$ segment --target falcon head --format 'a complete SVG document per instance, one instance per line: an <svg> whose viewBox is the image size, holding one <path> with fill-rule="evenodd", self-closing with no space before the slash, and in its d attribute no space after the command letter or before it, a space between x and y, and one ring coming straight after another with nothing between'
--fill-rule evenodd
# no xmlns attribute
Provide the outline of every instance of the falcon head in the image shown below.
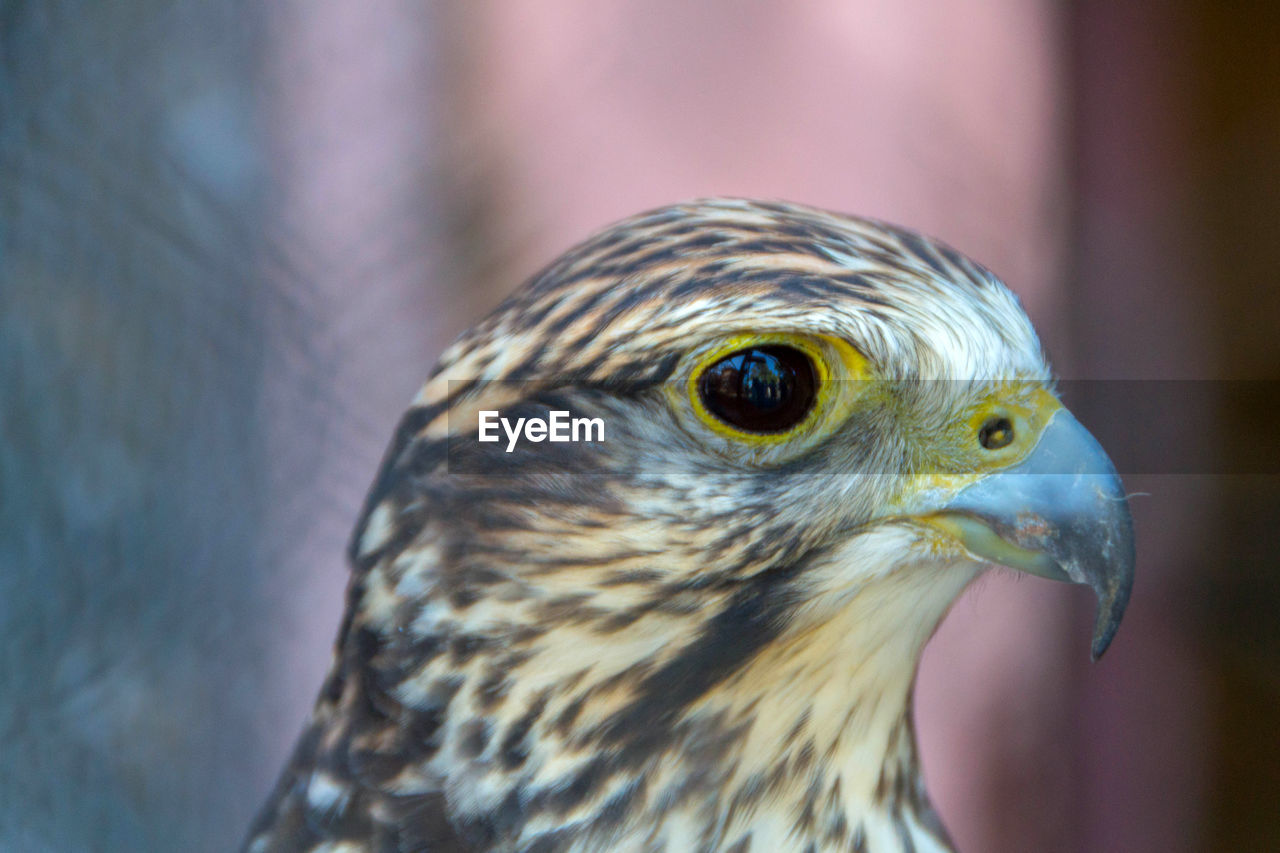
<svg viewBox="0 0 1280 853"><path fill-rule="evenodd" d="M1058 401L1036 335L1014 296L989 272L948 247L901 228L787 204L716 199L660 209L617 224L561 257L451 346L403 419L352 540L353 581L332 669L294 758L250 837L249 850L291 850L347 842L353 850L593 851L947 850L948 843L923 791L909 711L920 652L957 595L992 564L1092 587L1100 601L1092 653L1106 649L1128 601L1134 561L1130 516L1117 474L1098 444ZM570 440L554 441L546 428L509 428L559 419Z"/></svg>

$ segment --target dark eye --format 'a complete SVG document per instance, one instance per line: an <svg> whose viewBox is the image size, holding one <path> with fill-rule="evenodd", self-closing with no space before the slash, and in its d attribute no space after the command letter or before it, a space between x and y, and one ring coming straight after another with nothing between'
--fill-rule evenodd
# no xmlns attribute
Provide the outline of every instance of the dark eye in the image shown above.
<svg viewBox="0 0 1280 853"><path fill-rule="evenodd" d="M980 443L985 449L996 450L1008 446L1014 439L1014 426L1008 418L1001 416L997 416L988 419L979 430L978 437Z"/></svg>
<svg viewBox="0 0 1280 853"><path fill-rule="evenodd" d="M748 348L728 355L707 368L698 379L698 393L705 407L719 419L740 430L763 434L784 432L802 421L814 404L817 382L814 366L808 355L792 346L775 345Z"/></svg>

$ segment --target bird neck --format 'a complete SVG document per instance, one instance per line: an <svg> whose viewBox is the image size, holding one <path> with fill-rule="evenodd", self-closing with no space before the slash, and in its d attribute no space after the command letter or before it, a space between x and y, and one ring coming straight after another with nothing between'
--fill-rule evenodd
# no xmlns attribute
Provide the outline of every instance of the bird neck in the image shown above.
<svg viewBox="0 0 1280 853"><path fill-rule="evenodd" d="M885 574L838 602L835 616L822 602L814 602L808 622L801 612L793 626L706 700L695 712L741 733L724 783L732 794L723 837L728 843L749 834L752 849L861 850L870 853L952 850L949 840L926 795L912 721L912 692L920 653L953 599L973 577L973 571L963 566L923 566Z"/></svg>
<svg viewBox="0 0 1280 853"><path fill-rule="evenodd" d="M742 604L725 603L695 636L684 637L635 624L613 635L613 648L579 638L540 655L540 675L550 679L530 696L574 695L551 685L564 682L584 654L620 673L591 692L597 701L573 709L574 731L596 733L583 741L545 729L527 762L531 790L592 792L574 805L585 826L613 814L565 849L587 851L607 837L612 850L785 850L944 853L952 847L925 793L912 724L911 696L920 653L950 604L976 572L973 567L949 565L884 566L850 588L848 554L836 554L830 564L806 567L804 603L789 609L784 628L738 658L724 648L743 641L716 628L720 618ZM649 676L633 681L622 661L641 650ZM697 673L724 666L732 658L731 670L708 686L697 682ZM764 623L738 622L738 634L750 634ZM541 713L556 719L563 712L553 699Z"/></svg>

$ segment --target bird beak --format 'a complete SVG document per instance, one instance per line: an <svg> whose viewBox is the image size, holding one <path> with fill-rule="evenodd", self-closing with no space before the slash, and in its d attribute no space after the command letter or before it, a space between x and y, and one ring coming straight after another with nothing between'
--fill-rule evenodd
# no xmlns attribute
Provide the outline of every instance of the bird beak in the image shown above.
<svg viewBox="0 0 1280 853"><path fill-rule="evenodd" d="M961 489L940 511L922 520L950 535L979 559L1044 577L1087 585L1094 590L1098 603L1091 655L1096 661L1110 644L1125 610L1133 582L1135 555L1131 516L1119 476L1097 440L1065 409L1058 409L1048 422L1035 447L1019 463L991 474Z"/></svg>

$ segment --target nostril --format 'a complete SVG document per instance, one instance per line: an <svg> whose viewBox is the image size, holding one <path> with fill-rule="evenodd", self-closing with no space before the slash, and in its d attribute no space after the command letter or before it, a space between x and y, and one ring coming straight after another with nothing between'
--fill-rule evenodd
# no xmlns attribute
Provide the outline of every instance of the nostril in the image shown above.
<svg viewBox="0 0 1280 853"><path fill-rule="evenodd" d="M979 430L978 439L982 447L988 450L997 450L1008 446L1014 440L1014 428L1012 422L1005 416L996 416L987 420Z"/></svg>

